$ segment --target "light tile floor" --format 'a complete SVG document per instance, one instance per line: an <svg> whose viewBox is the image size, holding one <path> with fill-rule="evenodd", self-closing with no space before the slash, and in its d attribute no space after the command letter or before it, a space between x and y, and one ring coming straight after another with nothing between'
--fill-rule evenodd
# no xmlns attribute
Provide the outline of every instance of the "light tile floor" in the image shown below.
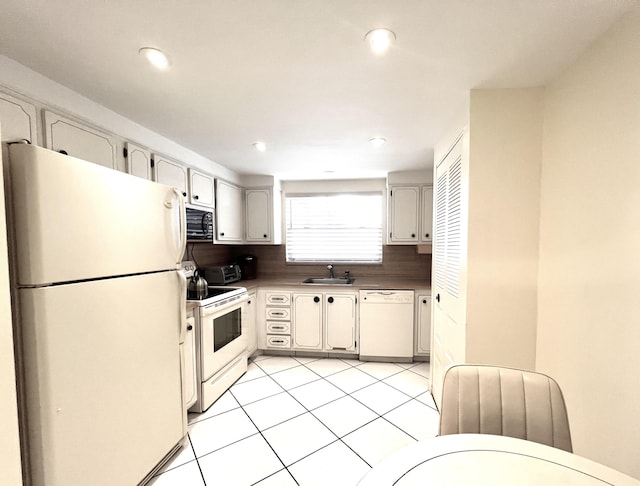
<svg viewBox="0 0 640 486"><path fill-rule="evenodd" d="M370 468L397 449L437 434L439 417L430 392L429 363L380 363L341 359L286 357L261 355L250 360L247 372L203 414L189 414L189 442L150 483L154 486L240 486L257 484L263 486L355 485Z"/></svg>

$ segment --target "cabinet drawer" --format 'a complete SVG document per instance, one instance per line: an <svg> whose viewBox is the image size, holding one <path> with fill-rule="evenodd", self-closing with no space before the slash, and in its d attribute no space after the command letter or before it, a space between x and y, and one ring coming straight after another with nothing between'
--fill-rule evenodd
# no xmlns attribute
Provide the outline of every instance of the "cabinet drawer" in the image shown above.
<svg viewBox="0 0 640 486"><path fill-rule="evenodd" d="M290 305L291 298L289 293L275 292L266 292L266 303L273 305Z"/></svg>
<svg viewBox="0 0 640 486"><path fill-rule="evenodd" d="M267 321L267 334L290 334L290 322L271 322Z"/></svg>
<svg viewBox="0 0 640 486"><path fill-rule="evenodd" d="M290 308L267 308L266 313L266 319L271 320L290 320Z"/></svg>
<svg viewBox="0 0 640 486"><path fill-rule="evenodd" d="M290 348L290 336L284 336L267 335L267 348Z"/></svg>

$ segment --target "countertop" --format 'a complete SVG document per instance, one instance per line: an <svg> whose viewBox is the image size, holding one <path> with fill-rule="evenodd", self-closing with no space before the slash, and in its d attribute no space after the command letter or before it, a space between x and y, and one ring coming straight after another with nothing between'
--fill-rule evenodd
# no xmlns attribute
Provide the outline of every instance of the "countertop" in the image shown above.
<svg viewBox="0 0 640 486"><path fill-rule="evenodd" d="M242 280L228 285L245 287L250 291L259 288L294 288L298 290L304 290L313 291L313 289L323 290L332 289L335 291L343 290L347 291L352 290L356 291L370 289L405 290L412 290L429 293L431 292L431 286L428 279L416 279L397 277L356 277L352 285L328 285L306 284L301 283L307 276L285 277L260 277L256 279Z"/></svg>

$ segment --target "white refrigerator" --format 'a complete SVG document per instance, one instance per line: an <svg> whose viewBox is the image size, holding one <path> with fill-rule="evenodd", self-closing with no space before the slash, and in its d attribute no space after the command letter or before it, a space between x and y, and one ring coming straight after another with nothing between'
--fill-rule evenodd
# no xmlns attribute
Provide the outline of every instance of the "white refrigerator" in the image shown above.
<svg viewBox="0 0 640 486"><path fill-rule="evenodd" d="M186 283L178 268L186 246L183 199L172 188L31 145L15 144L9 147L10 210L9 214L21 369L21 401L25 416L22 436L26 443L28 468L33 486L114 485L131 486L139 483L180 444L186 434L186 415L183 407L179 342L183 333Z"/></svg>

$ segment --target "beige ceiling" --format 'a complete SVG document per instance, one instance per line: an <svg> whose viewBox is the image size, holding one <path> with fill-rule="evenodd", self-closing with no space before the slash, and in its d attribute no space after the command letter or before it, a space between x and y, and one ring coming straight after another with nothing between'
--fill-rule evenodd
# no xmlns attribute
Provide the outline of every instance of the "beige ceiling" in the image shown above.
<svg viewBox="0 0 640 486"><path fill-rule="evenodd" d="M239 173L273 174L285 178L371 177L395 170L423 169L432 167L433 147L449 118L471 88L540 86L547 83L636 1L632 0L157 0L2 0L0 20L0 53ZM370 53L363 39L367 31L379 27L389 28L397 34L396 45L383 57ZM173 64L168 72L153 71L137 53L145 45L165 50ZM388 143L376 151L367 141L373 137L385 137ZM256 140L264 140L269 150L258 154L251 145Z"/></svg>

